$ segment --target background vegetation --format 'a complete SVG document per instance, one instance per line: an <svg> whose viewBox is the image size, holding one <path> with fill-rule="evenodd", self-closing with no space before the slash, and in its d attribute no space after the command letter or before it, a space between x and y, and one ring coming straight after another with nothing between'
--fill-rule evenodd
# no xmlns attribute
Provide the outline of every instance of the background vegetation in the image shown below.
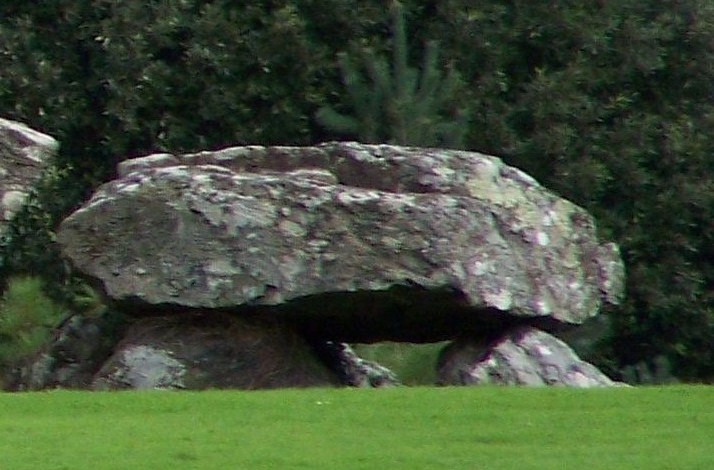
<svg viewBox="0 0 714 470"><path fill-rule="evenodd" d="M469 116L461 146L497 155L532 174L547 186L591 211L598 219L602 237L620 243L628 269L628 296L625 305L607 312L612 324L610 336L588 357L614 375L634 365L664 359L680 379L714 382L714 134L714 5L706 0L622 0L615 2L492 0L483 3L463 0L403 1L409 67L423 65L430 41L439 40L439 71L453 71L461 79L459 116ZM236 144L309 144L329 139L357 137L323 128L315 115L326 106L341 114L354 113L337 59L340 52L356 59L368 48L373 57L389 57L393 49L389 2L381 0L259 0L247 4L217 0L132 0L120 3L101 0L58 0L51 2L1 2L0 7L0 113L55 136L62 144L54 175L45 181L2 245L0 276L26 272L45 276L57 297L72 285L70 273L51 248L54 226L101 182L111 178L117 160L155 151L190 151Z"/></svg>
<svg viewBox="0 0 714 470"><path fill-rule="evenodd" d="M0 394L0 449L5 467L15 470L56 469L213 469L217 468L284 469L353 469L388 468L399 470L454 468L501 470L579 468L598 470L641 469L712 469L711 432L714 422L709 387L684 387L582 390L558 388L540 389L473 387L431 388L417 387L379 390L332 389L288 390L265 392L131 392L121 393L65 392Z"/></svg>
<svg viewBox="0 0 714 470"><path fill-rule="evenodd" d="M0 303L0 367L10 367L22 365L26 361L32 359L47 341L56 325L62 320L66 313L47 296L44 292L41 279L27 277L11 278Z"/></svg>
<svg viewBox="0 0 714 470"><path fill-rule="evenodd" d="M355 352L362 358L375 362L388 368L396 374L402 384L409 386L418 386L433 385L437 383L437 366L441 350L449 343L447 342L421 344L386 342L372 344L358 344L353 347Z"/></svg>

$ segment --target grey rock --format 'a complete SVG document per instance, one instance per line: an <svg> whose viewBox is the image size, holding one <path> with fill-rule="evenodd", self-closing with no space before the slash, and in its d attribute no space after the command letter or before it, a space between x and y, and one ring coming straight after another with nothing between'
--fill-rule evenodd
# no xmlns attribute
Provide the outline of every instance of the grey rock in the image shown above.
<svg viewBox="0 0 714 470"><path fill-rule="evenodd" d="M21 123L0 118L0 232L4 229L7 223L22 206L33 185L37 182L43 170L47 165L50 158L56 154L59 146L57 141L51 137L36 131Z"/></svg>
<svg viewBox="0 0 714 470"><path fill-rule="evenodd" d="M56 328L47 346L32 360L9 371L5 380L5 388L12 390L39 390L53 388L89 389L94 374L95 374L110 355L116 343L123 332L123 323L114 315L87 317L80 315L72 315Z"/></svg>
<svg viewBox="0 0 714 470"><path fill-rule="evenodd" d="M139 344L141 345L128 345L120 350L110 369L94 381L93 387L98 390L115 388L146 389L181 389L186 388L183 379L186 373L186 366L172 357L172 353L166 350L155 348L149 345Z"/></svg>
<svg viewBox="0 0 714 470"><path fill-rule="evenodd" d="M310 346L290 329L278 324L252 321L233 315L214 313L209 314L171 315L139 319L132 324L112 355L94 377L92 388L98 390L129 389L190 389L197 390L211 388L266 389L288 387L339 386L340 382L337 376L319 360Z"/></svg>
<svg viewBox="0 0 714 470"><path fill-rule="evenodd" d="M617 302L622 292L624 270L616 245L598 243L592 217L584 210L546 190L529 176L493 157L471 152L350 143L330 143L312 147L242 147L183 155L155 155L123 163L120 178L102 186L86 204L64 221L57 235L64 254L78 270L99 281L110 298L132 308L166 306L190 309L290 305L298 301L312 302L309 308L295 308L288 313L305 314L297 323L314 330L334 320L333 340L370 342L379 339L435 340L454 337L472 320L515 318L577 324L597 314L602 301ZM385 324L406 324L415 329L396 339L391 331L379 331ZM338 336L351 325L381 324L355 333ZM407 291L392 303L382 302L394 291ZM341 311L351 307L353 315Z"/></svg>
<svg viewBox="0 0 714 470"><path fill-rule="evenodd" d="M520 327L510 332L492 344L466 339L458 340L446 347L440 358L438 370L439 384L444 385L508 385L537 386L600 387L622 385L613 381L591 364L581 360L564 342L542 331L528 327Z"/></svg>
<svg viewBox="0 0 714 470"><path fill-rule="evenodd" d="M401 382L393 371L373 361L366 360L359 357L349 345L345 343L337 343L328 341L318 349L322 358L338 375L344 384L348 386L360 388L378 388L400 386Z"/></svg>
<svg viewBox="0 0 714 470"><path fill-rule="evenodd" d="M180 164L177 158L170 154L166 153L160 153L156 154L153 154L143 157L126 160L118 164L117 171L119 175L125 175L135 171L138 171L147 169L179 165Z"/></svg>

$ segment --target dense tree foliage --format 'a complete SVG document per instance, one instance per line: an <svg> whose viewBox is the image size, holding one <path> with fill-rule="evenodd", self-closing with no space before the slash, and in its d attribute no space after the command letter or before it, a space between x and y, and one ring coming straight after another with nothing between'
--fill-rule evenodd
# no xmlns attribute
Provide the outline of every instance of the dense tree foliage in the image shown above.
<svg viewBox="0 0 714 470"><path fill-rule="evenodd" d="M599 221L603 236L620 242L628 269L628 299L624 307L611 313L614 331L609 354L620 365L666 356L678 374L687 378L714 379L714 242L714 141L711 136L714 58L714 9L708 1L624 2L511 2L487 2L489 7L467 8L465 2L440 2L437 10L443 20L432 33L451 38L452 54L463 58L459 66L464 76L473 77L471 100L479 104L469 146L501 155L507 161L526 170L548 186L590 210Z"/></svg>
<svg viewBox="0 0 714 470"><path fill-rule="evenodd" d="M714 6L705 0L623 0L616 2L497 0L482 2L463 0L403 1L411 64L420 64L430 40L439 40L441 69L453 66L465 83L461 100L471 111L464 147L495 154L535 176L547 186L590 210L598 219L603 237L620 242L628 268L628 298L623 307L609 311L613 335L594 358L612 372L631 364L666 356L679 377L714 381L714 189L714 103ZM387 2L375 0L262 0L250 2L179 0L161 1L58 0L50 2L3 2L0 6L0 113L51 134L63 142L57 172L65 177L49 179L17 224L3 251L3 273L20 270L64 272L47 249L53 226L97 184L109 178L118 159L153 151L186 151L240 143L305 144L335 138L314 118L322 105L345 111L349 106L336 55L369 49L378 55L390 52L391 25Z"/></svg>
<svg viewBox="0 0 714 470"><path fill-rule="evenodd" d="M468 122L468 105L461 100L464 92L461 80L453 68L447 72L440 71L438 42L430 40L426 45L421 68L410 66L403 7L395 1L391 9L392 19L391 60L375 54L368 49L360 52L357 62L345 52L338 53L338 60L345 89L341 103L348 100L352 113L347 115L339 112L329 105L321 106L316 115L318 122L330 130L348 137L368 143L386 143L426 147L461 148L463 144Z"/></svg>

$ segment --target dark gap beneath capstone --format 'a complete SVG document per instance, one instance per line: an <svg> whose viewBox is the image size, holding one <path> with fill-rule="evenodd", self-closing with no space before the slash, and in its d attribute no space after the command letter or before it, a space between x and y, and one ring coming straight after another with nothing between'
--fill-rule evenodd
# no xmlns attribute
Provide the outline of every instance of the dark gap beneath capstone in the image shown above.
<svg viewBox="0 0 714 470"><path fill-rule="evenodd" d="M548 331L558 330L562 326L548 317L524 317L491 308L475 308L469 305L463 294L452 289L426 289L409 286L397 286L386 290L378 291L335 292L302 297L275 306L249 305L218 309L194 308L169 304L147 306L130 299L122 302L122 310L133 316L146 316L189 313L193 311L228 313L258 320L285 323L311 342L328 341L351 343L375 343L385 341L417 343L431 343L465 337L484 340L490 340L517 326L528 325Z"/></svg>

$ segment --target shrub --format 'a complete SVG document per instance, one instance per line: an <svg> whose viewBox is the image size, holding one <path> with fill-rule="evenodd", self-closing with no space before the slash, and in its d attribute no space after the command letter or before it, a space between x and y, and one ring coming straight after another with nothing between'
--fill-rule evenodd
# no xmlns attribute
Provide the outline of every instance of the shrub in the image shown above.
<svg viewBox="0 0 714 470"><path fill-rule="evenodd" d="M0 303L0 365L7 367L15 365L35 356L50 338L52 330L59 324L65 312L44 293L42 282L38 277L18 277L10 280L6 291Z"/></svg>

